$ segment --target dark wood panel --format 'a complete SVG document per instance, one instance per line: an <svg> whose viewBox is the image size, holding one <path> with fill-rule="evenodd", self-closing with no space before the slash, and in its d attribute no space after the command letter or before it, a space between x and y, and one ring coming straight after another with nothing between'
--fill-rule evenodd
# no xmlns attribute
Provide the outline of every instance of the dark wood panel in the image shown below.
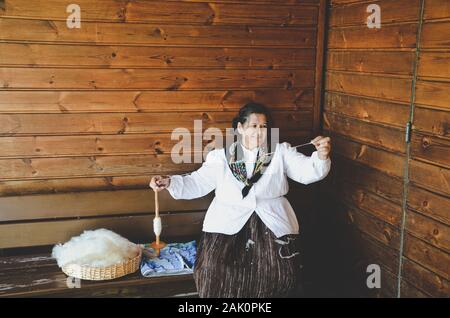
<svg viewBox="0 0 450 318"><path fill-rule="evenodd" d="M147 189L85 192L78 192L59 194L47 194L26 196L0 197L0 205L2 208L0 211L0 222L27 220L48 219L119 215L130 214L146 214L153 213L155 204L153 190L148 187ZM160 212L187 211L198 211L207 209L211 201L212 197L208 196L194 200L174 200L167 191L163 191L159 194ZM152 176L147 176L148 184Z"/></svg>
<svg viewBox="0 0 450 318"><path fill-rule="evenodd" d="M371 73L400 74L405 75L412 75L413 68L414 54L413 52L396 51L359 51L329 51L327 55L327 69L332 70L338 70Z"/></svg>
<svg viewBox="0 0 450 318"><path fill-rule="evenodd" d="M389 77L377 75L346 73L336 72L328 72L326 76L326 89L332 91L351 94L392 100L394 101L409 102L411 93L411 79L407 78L393 77ZM373 87L377 87L376 91Z"/></svg>
<svg viewBox="0 0 450 318"><path fill-rule="evenodd" d="M179 143L178 139L172 140L170 134L132 134L128 135L122 134L117 135L59 136L10 137L0 137L0 159L9 158L48 157L102 155L140 154L153 155L165 153L170 153L174 146ZM212 139L197 133L193 133L192 139L199 138L201 145L191 151L193 153L205 150L214 146ZM300 137L309 137L309 133L305 130L302 135L300 130L291 134L284 132L280 134L280 140L294 140ZM222 130L223 136L226 136L226 132Z"/></svg>
<svg viewBox="0 0 450 318"><path fill-rule="evenodd" d="M398 271L398 267L399 257L398 258L399 251L389 247L375 240L368 235L360 232L358 244L359 244L366 259L368 264L378 264L389 270L391 273L395 273L395 276ZM382 285L383 288L383 282Z"/></svg>
<svg viewBox="0 0 450 318"><path fill-rule="evenodd" d="M436 163L450 168L450 163L448 159L450 156L450 140L444 138L427 135L419 133L413 132L411 140L411 154L413 158L425 160L431 163Z"/></svg>
<svg viewBox="0 0 450 318"><path fill-rule="evenodd" d="M440 107L446 109L450 109L449 96L450 87L450 83L440 82L423 81L419 80L416 85L416 103L419 104Z"/></svg>
<svg viewBox="0 0 450 318"><path fill-rule="evenodd" d="M231 128L231 122L236 113L232 112L186 112L184 113L100 113L78 114L0 114L0 120L3 124L0 128L0 135L7 136L30 134L34 135L43 134L49 135L76 134L117 134L140 133L171 133L176 128L185 128L194 133L194 126L199 130L214 127L220 129ZM303 111L273 112L274 127L280 127L280 130L308 130L312 125L311 120L312 116L311 112ZM201 125L195 126L195 120L201 121Z"/></svg>
<svg viewBox="0 0 450 318"><path fill-rule="evenodd" d="M402 268L402 278L433 296L436 297L447 297L450 293L450 286L448 281L416 263L404 257Z"/></svg>
<svg viewBox="0 0 450 318"><path fill-rule="evenodd" d="M0 224L0 248L6 248L32 246L49 245L69 240L73 236L80 235L83 231L100 228L107 228L123 236L136 243L144 243L154 241L154 236L152 225L153 215L145 215L141 216L130 216L103 218L96 218L72 220L9 224ZM192 213L165 214L161 214L163 228L161 237L173 238L192 236L200 234L205 212L191 212Z"/></svg>
<svg viewBox="0 0 450 318"><path fill-rule="evenodd" d="M37 157L58 156L112 154L150 154L169 153L175 144L179 142L178 140L171 140L170 134L147 135L143 134L136 134L132 135L103 135L75 136L46 136L24 137L0 137L0 147L1 151L0 158L13 157L25 158L26 157ZM207 145L207 140L203 140L201 150Z"/></svg>
<svg viewBox="0 0 450 318"><path fill-rule="evenodd" d="M323 1L321 0L286 0L282 3L286 5L309 4L319 4L320 1ZM279 0L246 0L246 2L251 3L272 3L279 4ZM237 3L240 1L238 0L214 0L214 2L221 3ZM167 0L170 1L175 1L194 2L211 2L211 0Z"/></svg>
<svg viewBox="0 0 450 318"><path fill-rule="evenodd" d="M338 155L333 155L333 169L331 169L329 177L327 179L331 181L336 180L342 180L355 186L364 189L364 192L371 192L398 204L401 206L403 194L403 181L399 178L395 178L379 171L363 165L356 164L351 160L346 159ZM332 184L333 190L336 188L337 184Z"/></svg>
<svg viewBox="0 0 450 318"><path fill-rule="evenodd" d="M410 175L409 177L411 181L421 186L422 187L438 193L442 193L450 196L450 170L445 168L425 163L415 160L410 160L410 167L409 171Z"/></svg>
<svg viewBox="0 0 450 318"><path fill-rule="evenodd" d="M149 180L149 176L135 175L130 175L126 176L114 176L96 177L88 178L84 177L76 178L52 179L23 180L15 181L0 181L0 196L11 196L37 194L65 193L70 192L99 191L131 189L148 189ZM181 174L189 171L183 168L178 171L169 171L168 175L177 174Z"/></svg>
<svg viewBox="0 0 450 318"><path fill-rule="evenodd" d="M331 6L335 6L336 7L340 5L344 5L352 3L355 3L361 0L330 0L330 2Z"/></svg>
<svg viewBox="0 0 450 318"><path fill-rule="evenodd" d="M337 113L371 122L376 122L404 128L409 116L409 107L405 104L394 103L356 96L352 96L333 92L326 92L325 97L325 110Z"/></svg>
<svg viewBox="0 0 450 318"><path fill-rule="evenodd" d="M110 0L95 2L87 0L80 0L76 3L81 7L83 21L112 21L128 23L133 22L155 23L153 22L169 23L208 24L206 25L227 24L274 25L309 25L317 23L317 6L284 6L268 4L263 5L243 3L232 3L224 4L213 2L156 1L135 1L131 2ZM67 3L55 0L48 0L39 5L32 6L25 0L8 0L4 9L0 16L45 19L66 20L69 15L66 11Z"/></svg>
<svg viewBox="0 0 450 318"><path fill-rule="evenodd" d="M314 28L304 28L292 27L288 28L247 26L189 26L181 25L125 23L105 23L84 22L81 29L69 29L66 25L66 21L36 20L1 18L0 23L1 34L0 39L6 41L75 43L106 44L157 45L172 46L176 45L187 46L230 46L240 46L244 47L263 46L316 47L316 34Z"/></svg>
<svg viewBox="0 0 450 318"><path fill-rule="evenodd" d="M422 27L421 38L421 45L420 43L421 48L449 48L450 44L448 40L450 37L450 22L432 22L424 23Z"/></svg>
<svg viewBox="0 0 450 318"><path fill-rule="evenodd" d="M374 239L388 246L397 250L399 249L400 239L400 234L398 230L392 226L359 210L355 209L349 209L347 213L351 223L361 231L365 233Z"/></svg>
<svg viewBox="0 0 450 318"><path fill-rule="evenodd" d="M158 134L154 135L138 134L125 135L120 134L116 135L100 135L78 136L45 136L23 137L0 137L1 159L6 158L12 158L70 156L74 156L122 154L154 154L169 153L179 141L171 139L171 134ZM213 145L207 137L197 133L193 133L192 137L202 140L201 146L198 151L194 149L192 152L201 151ZM286 138L295 138L299 134L296 132L291 136L287 136L284 132L281 137ZM226 136L226 132L221 130L223 136Z"/></svg>
<svg viewBox="0 0 450 318"><path fill-rule="evenodd" d="M450 80L450 66L449 68L450 60L450 52L420 52L420 56L418 68L418 75L422 77L424 76L442 78L442 80Z"/></svg>
<svg viewBox="0 0 450 318"><path fill-rule="evenodd" d="M323 113L324 128L326 129L345 136L363 143L383 148L387 150L399 153L405 153L404 131L372 124L371 123L352 119L347 117L338 115L328 112Z"/></svg>
<svg viewBox="0 0 450 318"><path fill-rule="evenodd" d="M449 254L430 245L417 238L414 237L409 234L405 234L404 243L404 255L410 259L416 262L442 277L449 280L449 274L450 254Z"/></svg>
<svg viewBox="0 0 450 318"><path fill-rule="evenodd" d="M433 193L429 191L425 190L413 185L410 185L409 190L407 201L408 207L422 214L439 221L445 224L450 225L450 200L447 198Z"/></svg>
<svg viewBox="0 0 450 318"><path fill-rule="evenodd" d="M191 171L195 167L193 163L185 163L181 164L173 163L169 154L162 154L160 155L139 155L127 156L129 155L107 156L73 157L51 158L15 159L6 159L0 160L0 174L3 180L58 178L93 176L99 176L149 174L147 175L160 174L165 174L171 171L182 170L180 169Z"/></svg>
<svg viewBox="0 0 450 318"><path fill-rule="evenodd" d="M365 165L369 166L393 176L401 177L403 174L404 159L402 157L389 152L374 148L364 144L362 144L333 135L333 141L334 151L346 158Z"/></svg>
<svg viewBox="0 0 450 318"><path fill-rule="evenodd" d="M405 280L401 280L401 297L404 298L415 298L413 299L422 298L429 298L429 295L417 288L412 284Z"/></svg>
<svg viewBox="0 0 450 318"><path fill-rule="evenodd" d="M393 203L381 197L349 183L337 179L334 184L335 188L328 191L333 191L333 195L340 200L365 212L370 215L390 224L400 229L402 210L401 205Z"/></svg>
<svg viewBox="0 0 450 318"><path fill-rule="evenodd" d="M421 107L415 107L415 112L414 117L413 128L419 131L434 134L441 136L449 137L450 119L450 112L448 111L429 109Z"/></svg>
<svg viewBox="0 0 450 318"><path fill-rule="evenodd" d="M444 250L448 253L450 253L450 226L436 221L430 218L425 217L422 215L409 210L406 217L406 222L405 229L414 236L419 238L434 246Z"/></svg>
<svg viewBox="0 0 450 318"><path fill-rule="evenodd" d="M128 174L125 176L114 176L114 175L99 177L71 177L56 179L18 180L0 181L0 196L7 196L22 195L42 193L62 193L78 191L94 191L128 189L137 189L148 188L148 180L149 176L143 176L139 174ZM302 143L312 138L311 132L307 131L292 132L288 137L284 134L280 134L281 140L290 142L292 145ZM173 170L165 172L168 174L176 174L188 172L189 169L193 170L198 168L201 164L185 164L181 165L176 165L172 166Z"/></svg>
<svg viewBox="0 0 450 318"><path fill-rule="evenodd" d="M35 268L27 271L16 270L12 273L8 272L9 276L2 279L4 289L0 291L0 297L9 298L26 298L31 297L54 298L67 298L71 297L78 298L139 298L146 297L150 298L171 297L194 297L198 296L194 280L192 275L186 275L146 278L142 277L139 271L121 278L108 281L81 281L81 288L68 288L67 283L67 276L55 265L50 269Z"/></svg>
<svg viewBox="0 0 450 318"><path fill-rule="evenodd" d="M450 5L448 1L446 0L427 0L425 2L424 15L424 19L428 20L431 19L449 18L450 16Z"/></svg>
<svg viewBox="0 0 450 318"><path fill-rule="evenodd" d="M165 153L160 150L154 154L112 155L103 155L63 157L26 158L12 159L0 159L0 174L3 180L37 179L56 178L79 177L96 177L101 176L106 177L145 174L159 174L185 170L191 171L198 166L201 162L195 160L192 152L183 149L183 153L190 162L175 163L172 158L172 152ZM195 154L202 160L202 153ZM307 139L303 137L303 142Z"/></svg>
<svg viewBox="0 0 450 318"><path fill-rule="evenodd" d="M285 88L314 87L314 70L273 70L269 71L263 70L163 70L141 69L69 69L47 68L1 68L1 87L11 89L130 89L170 90L201 89L256 88Z"/></svg>
<svg viewBox="0 0 450 318"><path fill-rule="evenodd" d="M366 11L369 4L378 4L382 9L382 23L389 23L409 21L417 21L420 9L420 0L398 0L394 1L384 0L376 1L350 4L345 6L332 7L329 24L333 27L335 26L352 25L361 25L367 23L367 17L371 14Z"/></svg>
<svg viewBox="0 0 450 318"><path fill-rule="evenodd" d="M379 29L370 29L366 26L348 27L330 29L328 36L328 47L332 49L338 48L345 49L349 49L360 48L364 49L375 48L414 48L416 44L417 23L405 23L407 24L391 25L383 25L383 27Z"/></svg>
<svg viewBox="0 0 450 318"><path fill-rule="evenodd" d="M315 63L315 54L314 49L260 48L227 48L161 47L112 46L35 44L25 43L0 43L0 65L7 66L50 67L95 67L118 68L165 68L169 69L176 68L208 68L231 69L235 68L258 69L313 68Z"/></svg>
<svg viewBox="0 0 450 318"><path fill-rule="evenodd" d="M445 297L449 294L448 285L450 247L449 234L449 212L450 179L448 157L449 90L449 28L450 6L443 0L384 1L332 0L330 8L325 102L323 117L325 131L333 137L333 167L330 176L324 183L324 190L334 199L351 206L349 216L358 229L377 244L365 242L364 235L357 238L367 253L367 258L383 267L383 291L374 294L378 297L397 296L399 254L397 248L403 238L403 263L401 271L400 297ZM367 16L366 7L373 3L382 7L382 29L369 29L365 26ZM404 237L399 235L402 215L403 183L402 177L404 166L409 163L409 176L405 233ZM404 128L409 119L411 99L415 104L410 160L404 158L405 143ZM421 49L417 67L417 80L413 82L414 51L419 44ZM425 5L421 37L421 43L416 43L422 3ZM400 156L388 158L389 154L381 149L400 153ZM416 84L414 100L411 95L412 82ZM389 179L393 182L394 189L390 189ZM392 126L399 129L391 129L385 126Z"/></svg>
<svg viewBox="0 0 450 318"><path fill-rule="evenodd" d="M0 91L0 113L65 113L88 112L161 112L181 111L216 110L237 110L248 102L253 101L263 103L274 110L292 110L313 107L313 89L304 88L291 90L279 89L237 90L198 91L80 91Z"/></svg>
<svg viewBox="0 0 450 318"><path fill-rule="evenodd" d="M385 268L381 267L381 281L382 281L380 289L376 289L374 292L377 298L395 298L397 297L397 293L398 285L397 275L393 273Z"/></svg>
<svg viewBox="0 0 450 318"><path fill-rule="evenodd" d="M321 0L320 3L316 37L317 37L316 51L315 72L315 92L314 97L315 105L317 105L314 110L313 117L313 131L315 135L319 134L321 130L321 112L323 101L323 76L325 60L325 49L326 45L325 43L327 23L327 0Z"/></svg>

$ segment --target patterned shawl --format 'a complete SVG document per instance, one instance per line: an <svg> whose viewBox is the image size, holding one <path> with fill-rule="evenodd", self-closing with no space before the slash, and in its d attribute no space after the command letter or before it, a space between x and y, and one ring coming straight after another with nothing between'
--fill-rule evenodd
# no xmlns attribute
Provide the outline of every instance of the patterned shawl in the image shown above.
<svg viewBox="0 0 450 318"><path fill-rule="evenodd" d="M273 156L266 150L264 146L258 149L257 159L254 166L253 174L251 178L247 178L247 175L245 163L243 156L243 150L240 141L235 141L229 148L225 147L226 155L229 167L231 171L237 180L245 184L244 188L242 190L242 197L245 198L249 192L251 188L262 176L264 171L270 163Z"/></svg>

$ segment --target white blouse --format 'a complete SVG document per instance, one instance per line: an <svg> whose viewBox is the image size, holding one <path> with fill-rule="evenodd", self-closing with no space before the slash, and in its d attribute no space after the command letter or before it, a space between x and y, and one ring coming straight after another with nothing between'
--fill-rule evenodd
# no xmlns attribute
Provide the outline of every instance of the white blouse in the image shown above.
<svg viewBox="0 0 450 318"><path fill-rule="evenodd" d="M299 234L299 225L293 208L284 196L289 191L287 177L303 184L309 184L321 180L327 176L331 167L331 159L321 160L315 150L310 157L299 152L287 142L277 144L271 162L259 180L255 183L246 197L242 199L241 191L245 184L236 179L229 168L224 149L216 149L209 152L206 157L205 161L199 169L186 176L175 175L171 176L171 182L167 189L174 199L192 199L201 197L215 190L215 196L208 209L203 224L203 231L208 232L228 234L235 234L243 227L254 211L264 223L278 238L286 234ZM243 147L247 171L250 178L258 150L251 151Z"/></svg>
<svg viewBox="0 0 450 318"><path fill-rule="evenodd" d="M242 145L244 161L245 163L247 175L247 178L251 178L251 177L253 173L254 165L257 159L258 149L260 148L255 148L252 150L247 149L246 147L241 144Z"/></svg>

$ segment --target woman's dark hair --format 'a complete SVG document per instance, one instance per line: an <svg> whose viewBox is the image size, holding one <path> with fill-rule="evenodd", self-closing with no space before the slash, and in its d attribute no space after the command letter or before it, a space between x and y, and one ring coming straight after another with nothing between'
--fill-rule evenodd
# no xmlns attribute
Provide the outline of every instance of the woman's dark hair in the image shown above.
<svg viewBox="0 0 450 318"><path fill-rule="evenodd" d="M241 107L237 116L235 116L232 122L232 126L236 131L238 124L239 123L244 124L248 119L251 114L264 114L266 118L268 128L270 128L271 124L271 118L270 113L266 106L262 104L253 102L250 102Z"/></svg>

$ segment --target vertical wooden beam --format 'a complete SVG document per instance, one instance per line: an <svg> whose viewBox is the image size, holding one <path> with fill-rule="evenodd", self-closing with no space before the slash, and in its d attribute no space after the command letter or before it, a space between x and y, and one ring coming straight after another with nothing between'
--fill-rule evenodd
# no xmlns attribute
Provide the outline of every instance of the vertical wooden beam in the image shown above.
<svg viewBox="0 0 450 318"><path fill-rule="evenodd" d="M324 49L326 41L325 40L326 19L327 5L327 0L320 0L318 21L317 28L317 32L315 68L315 84L314 99L313 122L313 135L316 136L321 132L322 103L324 76L323 72L324 68Z"/></svg>
<svg viewBox="0 0 450 318"><path fill-rule="evenodd" d="M407 207L409 184L409 166L411 155L411 144L409 140L405 139L406 145L406 151L404 167L402 209L402 219L400 227L400 237L399 260L397 288L397 297L400 298L401 296L402 278L403 256L405 229L407 213ZM421 0L418 15L418 21L419 25L417 29L416 42L414 65L411 89L410 108L409 120L406 124L410 127L413 122L414 117L415 92L417 77L417 72L419 61L421 35L424 15L424 4L425 0Z"/></svg>

